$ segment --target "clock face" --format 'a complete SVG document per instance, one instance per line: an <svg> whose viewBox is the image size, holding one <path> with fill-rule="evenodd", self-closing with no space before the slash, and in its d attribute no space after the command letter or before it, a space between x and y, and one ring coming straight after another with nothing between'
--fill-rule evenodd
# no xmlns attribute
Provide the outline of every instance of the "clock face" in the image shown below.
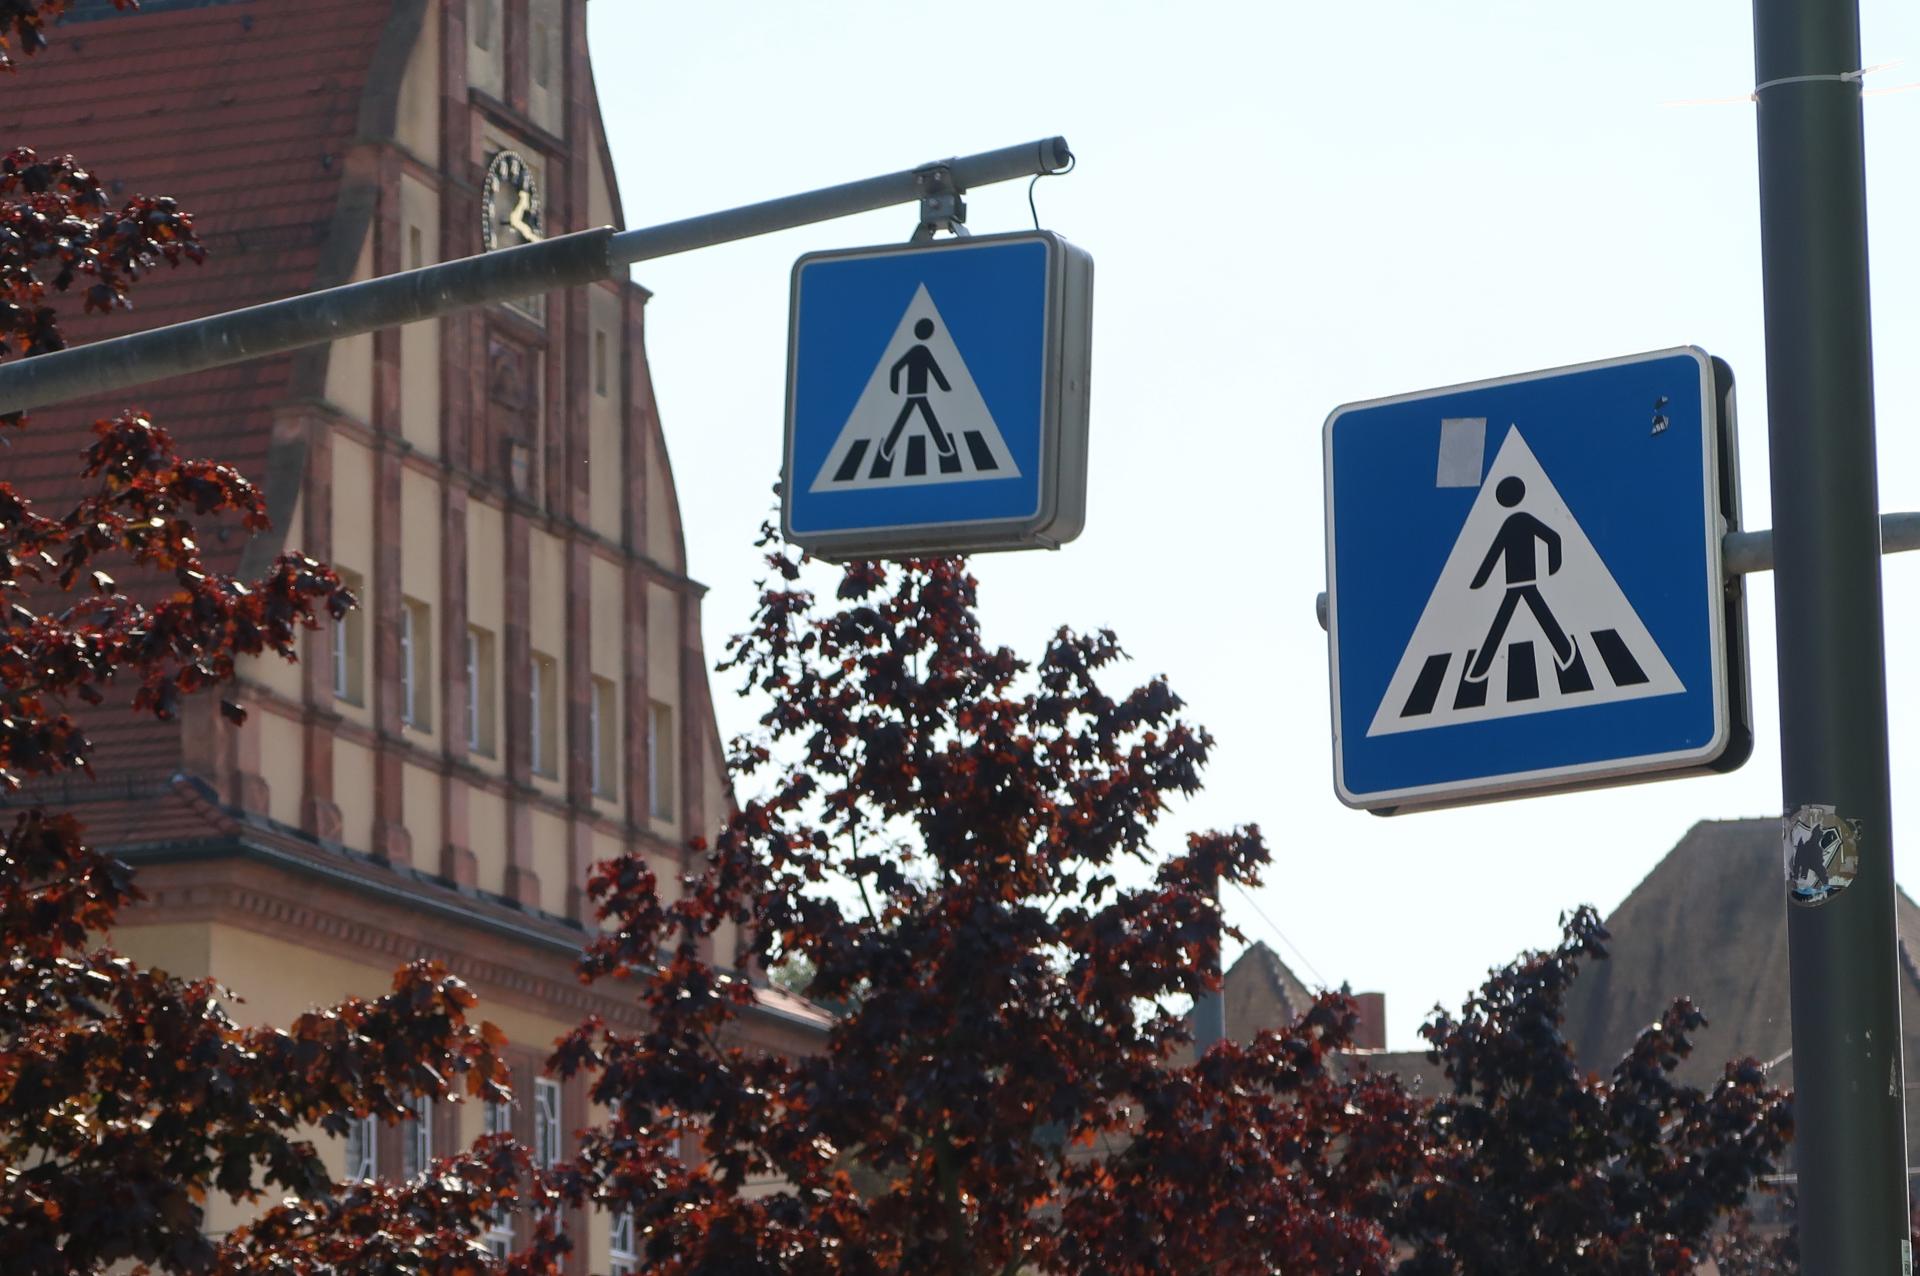
<svg viewBox="0 0 1920 1276"><path fill-rule="evenodd" d="M524 159L515 150L503 149L494 155L488 166L482 189L481 224L483 247L487 250L538 241L544 237L542 207L536 176Z"/></svg>

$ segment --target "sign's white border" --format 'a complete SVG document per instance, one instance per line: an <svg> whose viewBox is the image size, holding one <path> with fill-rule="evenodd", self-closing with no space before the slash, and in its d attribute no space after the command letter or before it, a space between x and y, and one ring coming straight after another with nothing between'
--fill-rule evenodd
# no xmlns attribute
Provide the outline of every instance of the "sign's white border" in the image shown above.
<svg viewBox="0 0 1920 1276"><path fill-rule="evenodd" d="M1586 786L1702 766L1719 758L1729 745L1731 730L1723 590L1713 586L1725 580L1722 553L1724 518L1719 498L1718 411L1711 357L1698 347L1685 346L1340 405L1330 414L1323 427L1327 617L1335 790L1342 803L1357 809L1436 806ZM1704 550L1710 587L1705 591L1712 659L1714 736L1698 749L1604 759L1586 763L1362 793L1351 792L1345 781L1341 701L1338 580L1335 566L1333 456L1333 430L1344 415L1362 410L1678 357L1693 357L1700 372Z"/></svg>

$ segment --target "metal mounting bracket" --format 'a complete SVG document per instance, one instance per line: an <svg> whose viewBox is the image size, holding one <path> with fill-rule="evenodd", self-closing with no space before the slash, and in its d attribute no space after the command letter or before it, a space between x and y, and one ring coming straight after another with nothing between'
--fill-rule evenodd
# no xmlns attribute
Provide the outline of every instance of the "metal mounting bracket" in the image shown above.
<svg viewBox="0 0 1920 1276"><path fill-rule="evenodd" d="M968 237L971 233L965 225L966 213L964 190L955 181L952 169L948 161L924 166L914 172L920 199L920 220L909 242L916 244L929 243L938 231L945 230L957 237Z"/></svg>

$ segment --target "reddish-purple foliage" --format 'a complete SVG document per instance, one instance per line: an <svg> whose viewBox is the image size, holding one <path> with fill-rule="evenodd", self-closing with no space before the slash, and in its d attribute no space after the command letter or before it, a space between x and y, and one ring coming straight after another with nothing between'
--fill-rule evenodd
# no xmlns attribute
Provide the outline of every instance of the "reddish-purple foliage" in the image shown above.
<svg viewBox="0 0 1920 1276"><path fill-rule="evenodd" d="M400 1121L416 1094L504 1096L498 1030L468 1022L474 994L432 962L397 971L390 994L303 1016L286 1030L237 1026L218 987L139 966L102 943L122 909L140 897L125 866L92 850L73 818L26 809L0 827L0 1161L0 1264L10 1273L96 1273L118 1263L169 1271L318 1271L317 1259L372 1234L394 1267L473 1272L484 1206L521 1179L511 1147L462 1157L427 1189L343 1189L331 1183L307 1131L342 1132L355 1114ZM267 527L264 500L228 466L179 455L169 434L135 411L96 423L91 444L75 451L85 494L54 513L43 512L8 482L0 488L0 782L15 791L41 777L88 767L92 745L71 712L77 705L171 717L181 697L231 682L238 658L271 654L292 659L298 632L354 605L332 570L296 553L283 554L261 579L243 583L211 569L202 557L194 520L221 520L250 533ZM140 198L110 209L97 180L73 161L17 149L0 157L0 358L61 349L55 303L78 294L89 311L117 307L147 269L201 259L191 220L166 199ZM10 48L33 54L64 2L0 0L0 69ZM288 1199L256 1226L219 1243L204 1234L204 1203L212 1192L243 1200ZM371 1258L338 1270L377 1270ZM433 1255L467 1253L434 1267Z"/></svg>

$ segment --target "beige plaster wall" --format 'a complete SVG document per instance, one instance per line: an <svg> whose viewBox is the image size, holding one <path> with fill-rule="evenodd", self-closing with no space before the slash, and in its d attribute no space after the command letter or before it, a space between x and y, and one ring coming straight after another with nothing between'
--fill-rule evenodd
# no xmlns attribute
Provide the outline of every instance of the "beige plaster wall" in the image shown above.
<svg viewBox="0 0 1920 1276"><path fill-rule="evenodd" d="M471 85L499 98L503 98L505 73L504 0L467 0L466 26L468 37L468 78ZM490 26L492 35L486 48L481 47L484 26Z"/></svg>
<svg viewBox="0 0 1920 1276"><path fill-rule="evenodd" d="M622 507L625 498L622 395L624 355L619 298L604 288L589 289L589 420L589 492L590 524L596 533L618 545L623 540ZM605 394L600 392L594 352L604 339L606 353Z"/></svg>
<svg viewBox="0 0 1920 1276"><path fill-rule="evenodd" d="M330 351L323 393L326 400L347 415L363 423L370 423L373 415L373 338L370 333L334 341ZM351 281L358 282L372 277L372 238L370 234L363 240Z"/></svg>
<svg viewBox="0 0 1920 1276"><path fill-rule="evenodd" d="M245 683L272 691L277 695L297 703L303 698L302 674L298 663L286 660L277 655L265 654L257 657L242 657L236 662L241 678ZM303 630L296 638L296 646L302 660L306 659L307 633Z"/></svg>
<svg viewBox="0 0 1920 1276"><path fill-rule="evenodd" d="M429 320L401 327L401 394L400 417L403 440L423 454L438 457L441 453L441 320ZM439 242L440 217L439 196L431 187L411 176L402 174L399 190L399 227L403 268L434 264L442 259ZM420 260L412 260L416 242L420 250Z"/></svg>
<svg viewBox="0 0 1920 1276"><path fill-rule="evenodd" d="M597 121L590 125L588 136L581 145L578 153L588 166L588 228L615 224L616 220L611 193L612 184L601 160L602 133Z"/></svg>
<svg viewBox="0 0 1920 1276"><path fill-rule="evenodd" d="M440 85L440 66L441 24L438 4L428 4L420 34L405 69L397 110L396 140L429 167L437 167L441 154Z"/></svg>
<svg viewBox="0 0 1920 1276"><path fill-rule="evenodd" d="M619 682L627 633L624 610L624 574L621 565L595 554L589 563L590 605L590 667L595 675Z"/></svg>
<svg viewBox="0 0 1920 1276"><path fill-rule="evenodd" d="M530 531L529 558L529 632L533 647L559 659L565 653L567 558L565 544L561 539L542 529L535 528Z"/></svg>
<svg viewBox="0 0 1920 1276"><path fill-rule="evenodd" d="M534 867L540 886L539 907L555 916L566 916L566 896L572 874L568 862L568 821L545 810L535 808L531 819Z"/></svg>
<svg viewBox="0 0 1920 1276"><path fill-rule="evenodd" d="M333 742L334 788L333 800L340 810L342 823L341 840L346 847L365 852L371 851L374 808L375 762L372 750L356 742L337 737Z"/></svg>
<svg viewBox="0 0 1920 1276"><path fill-rule="evenodd" d="M663 450L659 447L657 439L650 434L646 441L648 456L646 483L646 528L647 542L644 552L656 561L676 570L683 570L673 526L674 512Z"/></svg>
<svg viewBox="0 0 1920 1276"><path fill-rule="evenodd" d="M304 785L303 746L302 729L297 721L257 707L250 715L247 729L260 732L260 774L269 787L269 817L289 827L299 828Z"/></svg>
<svg viewBox="0 0 1920 1276"><path fill-rule="evenodd" d="M469 841L476 863L476 885L482 890L503 894L508 859L507 848L508 820L505 800L498 794L477 788L469 789Z"/></svg>
<svg viewBox="0 0 1920 1276"><path fill-rule="evenodd" d="M304 490L296 494L294 503L283 524L278 525L278 530L285 532L284 548L289 551L304 551L306 539L304 505L305 501Z"/></svg>
<svg viewBox="0 0 1920 1276"><path fill-rule="evenodd" d="M557 135L565 133L564 111L566 78L565 69L565 33L561 0L529 0L528 81L528 110L533 120L548 132Z"/></svg>
<svg viewBox="0 0 1920 1276"><path fill-rule="evenodd" d="M297 663L287 661L276 655L243 658L239 663L240 677L247 683L265 688L294 703L301 702L304 694L302 672ZM286 541L288 550L298 549L302 523L304 497L297 498L286 525L289 530ZM296 637L296 648L301 659L306 659L309 646L308 632L302 629Z"/></svg>
<svg viewBox="0 0 1920 1276"><path fill-rule="evenodd" d="M371 587L374 560L372 527L374 508L372 451L350 435L336 431L332 441L331 453L333 462L331 523L332 555L335 564L357 572Z"/></svg>
<svg viewBox="0 0 1920 1276"><path fill-rule="evenodd" d="M408 763L403 765L403 820L409 835L415 864L431 872L438 863L444 842L442 778L435 770Z"/></svg>
<svg viewBox="0 0 1920 1276"><path fill-rule="evenodd" d="M208 977L212 972L213 928L203 922L169 924L143 924L119 927L113 933L114 946L135 962L162 970L178 978L191 980Z"/></svg>

